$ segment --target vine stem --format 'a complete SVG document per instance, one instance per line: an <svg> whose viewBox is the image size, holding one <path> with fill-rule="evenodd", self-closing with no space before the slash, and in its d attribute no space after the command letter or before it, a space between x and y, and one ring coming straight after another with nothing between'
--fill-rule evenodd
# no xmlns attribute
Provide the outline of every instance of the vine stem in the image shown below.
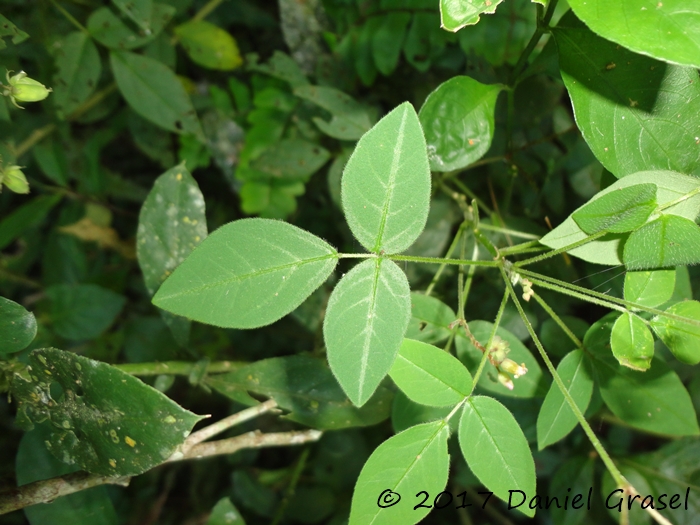
<svg viewBox="0 0 700 525"><path fill-rule="evenodd" d="M55 0L50 0L51 2L62 15L73 25L80 31L86 35L90 36L89 31L79 22L64 8Z"/></svg>
<svg viewBox="0 0 700 525"><path fill-rule="evenodd" d="M514 263L514 266L521 267L550 258L562 253L567 252L593 241L603 236L609 232L604 230L575 242L542 255Z"/></svg>
<svg viewBox="0 0 700 525"><path fill-rule="evenodd" d="M166 361L162 362L117 364L112 366L130 375L139 376L170 375L189 376L196 367L197 363L182 361ZM244 362L228 361L211 362L207 367L207 373L221 373L233 371L249 363Z"/></svg>
<svg viewBox="0 0 700 525"><path fill-rule="evenodd" d="M420 263L435 264L467 265L490 267L494 268L499 267L499 263L495 261L464 260L460 259L452 259L427 257L404 255L387 255L386 257L394 261L403 261Z"/></svg>
<svg viewBox="0 0 700 525"><path fill-rule="evenodd" d="M449 259L461 237L462 233L466 227L466 223L464 220L460 225L456 234L445 255L445 258ZM425 292L426 297L427 296L431 295L432 292L443 272L446 267L446 263L442 263L435 274L428 287Z"/></svg>

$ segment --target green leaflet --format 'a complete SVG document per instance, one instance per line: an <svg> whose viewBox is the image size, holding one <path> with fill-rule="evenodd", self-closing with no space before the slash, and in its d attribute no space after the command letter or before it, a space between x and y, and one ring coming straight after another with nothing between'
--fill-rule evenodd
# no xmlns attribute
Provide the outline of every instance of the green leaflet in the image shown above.
<svg viewBox="0 0 700 525"><path fill-rule="evenodd" d="M651 361L654 355L654 339L649 329L642 319L634 314L625 312L617 319L612 329L610 342L612 353L621 365L640 371L646 371L651 365Z"/></svg>
<svg viewBox="0 0 700 525"><path fill-rule="evenodd" d="M5 17L0 14L0 50L8 47L3 37L11 37L12 44L18 44L30 37L26 32L19 29L18 27Z"/></svg>
<svg viewBox="0 0 700 525"><path fill-rule="evenodd" d="M430 176L425 139L416 113L410 103L405 102L388 114L360 139L344 170L341 185L343 209L352 233L367 250L377 253L398 253L409 247L417 238L425 226L428 214L430 194Z"/></svg>
<svg viewBox="0 0 700 525"><path fill-rule="evenodd" d="M567 436L579 423L556 383L552 383L540 410L537 421L537 438L539 451ZM586 411L592 395L594 385L589 367L582 350L574 350L566 355L558 365L557 372L566 386L569 393L582 413Z"/></svg>
<svg viewBox="0 0 700 525"><path fill-rule="evenodd" d="M639 53L669 62L700 68L700 6L695 3L682 0L668 0L661 2L650 0L626 0L622 2L609 2L605 0L569 0L569 4L578 17L592 30L603 37Z"/></svg>
<svg viewBox="0 0 700 525"><path fill-rule="evenodd" d="M16 352L24 349L31 343L36 335L37 329L36 319L33 313L29 312L21 305L4 297L0 297L0 355L4 355Z"/></svg>
<svg viewBox="0 0 700 525"><path fill-rule="evenodd" d="M680 361L692 365L698 364L700 360L700 327L674 319L656 315L651 322L652 328L676 357ZM700 301L683 301L673 305L665 311L668 313L684 317L700 322Z"/></svg>
<svg viewBox="0 0 700 525"><path fill-rule="evenodd" d="M631 234L624 246L623 260L626 267L633 270L657 268L665 268L684 265L691 265L700 263L700 226L691 220L678 216L665 214L657 219L646 224Z"/></svg>
<svg viewBox="0 0 700 525"><path fill-rule="evenodd" d="M569 353L576 345L566 334L553 319L547 319L542 323L539 336L542 344L548 353L548 354L562 357ZM560 318L579 340L582 340L590 325L586 322L576 317L562 315Z"/></svg>
<svg viewBox="0 0 700 525"><path fill-rule="evenodd" d="M495 128L494 117L496 100L502 88L500 85L486 85L466 76L456 76L438 86L426 99L419 112L419 116L425 135L429 153L430 166L433 171L445 172L463 168L481 158L490 147Z"/></svg>
<svg viewBox="0 0 700 525"><path fill-rule="evenodd" d="M470 397L464 407L459 428L459 441L461 450L470 469L484 486L502 500L507 501L510 490L522 490L527 496L536 492L535 466L529 446L520 427L507 408L493 398L481 396ZM523 506L517 508L528 516L533 518L535 510Z"/></svg>
<svg viewBox="0 0 700 525"><path fill-rule="evenodd" d="M406 338L418 340L427 343L437 343L449 337L450 333L449 324L456 320L456 315L452 309L437 298L412 291L411 296L411 318L406 333Z"/></svg>
<svg viewBox="0 0 700 525"><path fill-rule="evenodd" d="M395 11L388 13L381 18L381 23L374 33L372 39L372 53L375 65L381 74L385 76L391 75L396 68L399 60L407 27L411 19L411 14L408 12L401 12Z"/></svg>
<svg viewBox="0 0 700 525"><path fill-rule="evenodd" d="M628 271L625 276L624 287L624 296L625 300L650 307L656 307L663 304L672 298L676 280L676 269L670 270L638 271Z"/></svg>
<svg viewBox="0 0 700 525"><path fill-rule="evenodd" d="M436 495L444 489L448 480L449 458L447 447L449 428L443 420L412 427L390 438L375 449L363 468L355 486L350 514L349 525L393 525L398 523L408 525L416 524L427 515L430 509L423 507L414 510L414 495L421 491L426 491L432 495ZM394 505L382 509L376 502L380 501L385 505L398 499L397 494L402 498Z"/></svg>
<svg viewBox="0 0 700 525"><path fill-rule="evenodd" d="M76 285L64 284L57 284L46 289L45 293L50 302L50 317L54 331L63 338L74 340L86 340L96 338L111 326L126 303L125 297L110 290L93 284L80 284Z"/></svg>
<svg viewBox="0 0 700 525"><path fill-rule="evenodd" d="M204 323L233 328L254 328L270 324L292 311L326 280L335 267L338 259L337 251L321 239L306 231L284 222L258 218L237 220L221 227L207 237L161 286L152 301L160 308Z"/></svg>
<svg viewBox="0 0 700 525"><path fill-rule="evenodd" d="M700 134L700 123L696 117L700 112L700 77L695 69L671 65L632 52L593 33L569 12L552 31L559 49L559 61L562 77L572 100L576 121L584 138L599 161L618 178L643 170L670 170L700 176L700 157L697 153L697 138ZM637 26L629 25L643 39L649 38ZM625 18L619 18L618 23L631 23ZM606 12L601 16L610 17L612 13ZM650 9L656 10L656 4L650 4ZM676 28L672 31L676 34L680 31Z"/></svg>
<svg viewBox="0 0 700 525"><path fill-rule="evenodd" d="M355 405L362 406L370 397L390 369L403 340L410 316L410 289L405 274L393 261L381 258L371 258L357 265L343 277L333 291L328 302L323 328L328 360L332 371L345 392Z"/></svg>
<svg viewBox="0 0 700 525"><path fill-rule="evenodd" d="M589 330L584 340L584 346L588 351L587 355L592 363L595 377L603 399L612 412L626 423L639 430L674 436L697 435L700 431L694 409L689 395L677 374L663 361L657 357L653 358L649 370L643 373L621 366L612 355L609 348L612 326L618 314L612 313L595 323Z"/></svg>
<svg viewBox="0 0 700 525"><path fill-rule="evenodd" d="M151 21L153 5L152 0L112 0L112 3L118 7L118 8L147 34L151 33Z"/></svg>
<svg viewBox="0 0 700 525"><path fill-rule="evenodd" d="M206 525L246 525L238 510L231 502L230 498L224 497L218 501L212 510Z"/></svg>
<svg viewBox="0 0 700 525"><path fill-rule="evenodd" d="M141 47L155 39L169 22L175 13L175 8L169 5L153 2L151 16L154 22L148 32L142 31L134 31L108 7L99 8L92 12L87 22L87 28L91 36L106 47L115 50L129 50Z"/></svg>
<svg viewBox="0 0 700 525"><path fill-rule="evenodd" d="M547 391L547 384L537 360L518 338L510 332L500 326L495 334L508 343L510 351L506 356L519 364L524 364L528 370L526 374L513 381L514 385L513 390L509 390L497 381L497 369L488 361L478 382L478 387L495 394L512 397L527 397L544 396ZM455 340L457 355L472 373L476 372L483 353L471 344L463 329L459 327ZM477 320L469 323L470 330L474 336L484 347L487 343L493 327L491 322Z"/></svg>
<svg viewBox="0 0 700 525"><path fill-rule="evenodd" d="M138 475L169 458L189 433L195 423L203 418L184 409L161 393L115 367L68 352L49 348L33 351L30 355L30 366L27 377L16 373L12 379L11 390L13 396L18 402L18 423L26 430L31 430L35 424L49 420L51 432L47 445L52 454L65 463L74 464L89 472L110 476ZM62 388L63 396L53 400L51 383L58 383Z"/></svg>
<svg viewBox="0 0 700 525"><path fill-rule="evenodd" d="M65 117L87 100L97 86L101 72L101 63L97 49L90 37L84 33L76 31L68 35L63 41L61 46L56 52L56 63L57 73L53 80L54 100L58 109Z"/></svg>
<svg viewBox="0 0 700 525"><path fill-rule="evenodd" d="M355 407L346 396L323 360L301 355L295 355L261 360L229 373L208 376L205 383L230 398L246 405L254 405L259 403L247 394L249 392L270 397L275 400L280 407L291 412L284 417L317 429L329 430L360 426L374 425L388 418L391 404L392 392L381 385L370 400L360 408Z"/></svg>
<svg viewBox="0 0 700 525"><path fill-rule="evenodd" d="M341 91L330 87L322 86L301 85L294 89L294 95L313 103L329 112L332 116L330 123L318 117L313 118L314 122L322 132L332 137L343 140L357 140L372 127L372 122L366 107Z"/></svg>
<svg viewBox="0 0 700 525"><path fill-rule="evenodd" d="M431 406L442 406L455 405L471 393L472 387L472 379L467 369L452 355L434 346L422 342L409 339L404 339L389 374L400 389L414 402Z"/></svg>
<svg viewBox="0 0 700 525"><path fill-rule="evenodd" d="M551 480L549 489L551 501L556 498L557 503L553 503L550 508L551 515L555 524L560 525L584 525L589 515L583 508L578 507L583 501L576 502L576 508L570 504L576 501L571 497L570 502L564 509L565 498L570 495L574 496L580 493L585 499L594 485L594 473L595 459L588 456L574 456L563 463L554 474ZM572 490L563 492L562 487Z"/></svg>
<svg viewBox="0 0 700 525"><path fill-rule="evenodd" d="M440 0L441 27L449 31L455 32L468 25L473 25L478 23L482 14L491 14L495 13L497 6L504 0Z"/></svg>
<svg viewBox="0 0 700 525"><path fill-rule="evenodd" d="M191 20L174 28L174 32L179 38L187 53L194 62L206 68L229 71L241 66L243 62L235 39L225 30L209 22L202 20Z"/></svg>
<svg viewBox="0 0 700 525"><path fill-rule="evenodd" d="M15 210L0 221L0 249L3 249L18 237L28 230L41 224L52 209L60 202L62 197L59 195L41 195L33 199Z"/></svg>
<svg viewBox="0 0 700 525"><path fill-rule="evenodd" d="M189 133L201 137L203 133L191 102L182 84L173 71L161 63L148 57L124 51L111 51L110 56L111 67L117 84L123 96L135 112L157 125L167 130L179 133Z"/></svg>
<svg viewBox="0 0 700 525"><path fill-rule="evenodd" d="M433 421L447 417L453 408L452 406L435 407L419 404L409 399L403 392L399 390L394 397L392 405L391 416L392 426L396 434L416 425ZM458 420L453 417L450 421L451 431L456 431Z"/></svg>
<svg viewBox="0 0 700 525"><path fill-rule="evenodd" d="M650 183L630 186L607 194L595 200L591 201L574 212L571 216L576 223L586 234L591 235L603 230L613 233L622 233L634 230L644 224L656 207L656 186Z"/></svg>
<svg viewBox="0 0 700 525"><path fill-rule="evenodd" d="M680 199L700 187L700 179L690 176L667 171L645 171L626 176L598 193L584 207L608 194L634 185L650 183L656 185L656 198L658 206L663 206ZM627 234L607 234L601 238L569 251L570 254L593 263L611 265L622 265L620 243L627 238ZM540 239L541 243L553 249L561 248L585 239L587 235L570 216L552 231ZM700 195L695 194L678 203L665 209L664 214L671 214L693 220L700 214Z"/></svg>
<svg viewBox="0 0 700 525"><path fill-rule="evenodd" d="M283 139L263 151L261 155L251 162L251 167L274 178L290 182L300 180L306 180L326 163L330 156L329 152L318 144L301 139Z"/></svg>

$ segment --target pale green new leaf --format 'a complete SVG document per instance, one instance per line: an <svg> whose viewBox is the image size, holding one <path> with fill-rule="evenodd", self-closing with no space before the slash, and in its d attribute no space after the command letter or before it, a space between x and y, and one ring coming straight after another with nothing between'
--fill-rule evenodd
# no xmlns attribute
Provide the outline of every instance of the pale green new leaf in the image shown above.
<svg viewBox="0 0 700 525"><path fill-rule="evenodd" d="M552 31L558 45L561 74L571 98L577 124L584 138L599 161L618 178L643 170L662 169L700 176L700 159L697 142L700 135L700 79L697 70L664 63L632 52L593 33L569 12ZM640 38L647 39L648 35L638 32ZM630 26L632 31L640 31L638 26ZM601 15L608 17L612 15L606 11Z"/></svg>
<svg viewBox="0 0 700 525"><path fill-rule="evenodd" d="M479 22L481 15L495 13L497 6L504 0L440 0L441 27L449 31L455 32L468 25L473 25Z"/></svg>
<svg viewBox="0 0 700 525"><path fill-rule="evenodd" d="M4 355L16 352L24 349L30 344L36 335L37 331L37 325L34 313L27 311L22 305L0 296L0 355Z"/></svg>
<svg viewBox="0 0 700 525"><path fill-rule="evenodd" d="M438 299L432 296L427 296L421 293L411 292L411 318L406 333L406 338L418 340L427 343L435 343L443 340L450 336L451 331L449 325L456 319L456 315L450 307Z"/></svg>
<svg viewBox="0 0 700 525"><path fill-rule="evenodd" d="M54 100L59 111L65 116L69 114L87 100L97 86L101 72L101 63L97 49L89 35L77 31L69 34L55 51L57 73L53 80Z"/></svg>
<svg viewBox="0 0 700 525"><path fill-rule="evenodd" d="M148 57L124 51L112 51L110 55L111 67L118 87L125 99L136 113L164 129L179 133L187 133L202 137L203 133L191 102L182 84L173 71L161 63Z"/></svg>
<svg viewBox="0 0 700 525"><path fill-rule="evenodd" d="M662 206L677 200L698 189L700 185L700 179L690 176L668 171L645 171L626 176L598 193L591 199L590 203L608 194L634 185L650 183L656 185L656 200L658 205ZM627 234L607 234L599 239L569 251L568 253L590 262L609 265L622 265L620 243L627 238ZM576 223L570 215L565 221L542 238L539 242L553 249L561 248L585 239L587 235ZM695 194L664 210L664 214L671 214L693 220L700 214L700 194Z"/></svg>
<svg viewBox="0 0 700 525"><path fill-rule="evenodd" d="M459 441L461 450L470 469L484 486L502 500L507 501L510 490L520 490L528 494L535 494L536 485L535 466L529 446L523 432L511 413L497 400L491 397L477 396L469 399L464 407L459 426ZM529 517L533 517L536 510L523 506L517 508Z"/></svg>
<svg viewBox="0 0 700 525"><path fill-rule="evenodd" d="M676 281L676 269L671 270L635 271L628 271L625 276L624 287L624 296L625 300L645 306L652 307L656 307L665 303L672 298Z"/></svg>
<svg viewBox="0 0 700 525"><path fill-rule="evenodd" d="M323 328L328 360L332 371L345 392L355 405L360 406L366 402L389 371L401 345L410 316L410 289L405 274L393 261L381 258L371 258L357 265L341 279L329 298Z"/></svg>
<svg viewBox="0 0 700 525"><path fill-rule="evenodd" d="M242 65L243 61L235 39L225 30L205 20L191 20L175 27L174 31L187 53L194 62L206 68L219 70L230 71Z"/></svg>
<svg viewBox="0 0 700 525"><path fill-rule="evenodd" d="M441 406L454 405L470 394L472 389L472 379L467 369L453 356L447 352L429 344L405 338L389 373L391 377L400 389L413 401L427 406Z"/></svg>
<svg viewBox="0 0 700 525"><path fill-rule="evenodd" d="M690 365L694 365L700 363L700 326L661 316L656 316L651 321L652 327L659 337L679 360ZM688 318L700 324L700 301L682 301L671 306L666 312L671 314Z"/></svg>
<svg viewBox="0 0 700 525"><path fill-rule="evenodd" d="M630 269L636 270L656 268L665 268L686 265L700 264L700 227L693 221L683 217L665 214L631 233L624 246L623 259L625 266Z"/></svg>
<svg viewBox="0 0 700 525"><path fill-rule="evenodd" d="M412 427L392 437L377 447L365 464L358 478L353 495L349 521L349 525L396 525L411 525L420 521L430 512L429 508L422 507L414 510L414 495L421 491L436 495L444 489L448 480L449 458L447 447L449 427L443 420ZM397 504L383 508L376 502L381 501L384 506L398 499Z"/></svg>
<svg viewBox="0 0 700 525"><path fill-rule="evenodd" d="M594 32L631 50L669 62L700 68L700 5L695 2L684 0L628 0L613 2L606 0L569 0L569 5L580 19Z"/></svg>
<svg viewBox="0 0 700 525"><path fill-rule="evenodd" d="M538 448L541 450L565 437L579 424L577 419L561 391L556 383L552 383L540 410L537 421L537 434ZM580 411L584 414L591 399L594 383L582 350L574 350L565 356L557 367L557 372Z"/></svg>
<svg viewBox="0 0 700 525"><path fill-rule="evenodd" d="M500 85L486 85L466 76L456 76L438 86L426 99L419 112L419 116L425 135L428 148L431 170L445 172L463 168L481 158L490 147L495 129L494 116L496 100L502 88Z"/></svg>
<svg viewBox="0 0 700 525"><path fill-rule="evenodd" d="M235 221L221 227L207 237L161 286L153 299L155 305L167 311L205 323L229 328L253 328L270 324L292 311L326 280L335 267L338 259L337 251L324 241L308 232L285 222L267 219L254 218Z"/></svg>
<svg viewBox="0 0 700 525"><path fill-rule="evenodd" d="M640 371L645 371L649 369L654 353L654 341L650 330L641 318L634 314L626 312L617 319L612 329L610 342L612 353L621 365Z"/></svg>
<svg viewBox="0 0 700 525"><path fill-rule="evenodd" d="M294 95L313 103L326 110L333 116L330 122L314 116L313 121L321 131L332 137L344 140L357 140L372 127L372 122L368 113L368 108L341 91L330 87L322 86L301 85L294 89Z"/></svg>
<svg viewBox="0 0 700 525"><path fill-rule="evenodd" d="M595 200L591 201L574 212L572 217L579 227L590 236L603 230L613 233L624 233L635 229L644 224L656 207L656 184L647 183L627 187L607 194Z"/></svg>
<svg viewBox="0 0 700 525"><path fill-rule="evenodd" d="M430 196L430 174L425 140L418 117L410 103L405 102L388 114L360 139L345 168L341 183L341 193L344 213L353 234L367 250L377 253L398 253L409 247L421 233L427 220Z"/></svg>
<svg viewBox="0 0 700 525"><path fill-rule="evenodd" d="M64 462L77 465L89 472L110 476L138 475L167 460L188 435L195 423L203 418L182 408L163 394L130 375L110 365L68 352L50 348L33 351L30 355L29 378L16 373L12 379L11 390L13 398L18 401L18 423L26 430L31 430L34 425L48 420L52 430L47 446L53 455ZM52 383L60 384L63 393L60 398L53 398L57 389L51 388Z"/></svg>

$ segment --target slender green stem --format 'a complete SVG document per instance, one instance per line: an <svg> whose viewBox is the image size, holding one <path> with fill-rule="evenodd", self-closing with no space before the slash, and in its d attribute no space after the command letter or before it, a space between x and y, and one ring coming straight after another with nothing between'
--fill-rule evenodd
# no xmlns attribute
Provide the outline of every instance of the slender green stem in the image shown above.
<svg viewBox="0 0 700 525"><path fill-rule="evenodd" d="M604 463L606 467L619 487L626 487L630 486L629 482L623 476L593 431L563 382L542 345L525 313L512 285L503 266L500 266L501 273L508 291L521 317L541 356L553 378L576 418Z"/></svg>
<svg viewBox="0 0 700 525"><path fill-rule="evenodd" d="M514 263L514 266L519 267L525 266L537 262L553 257L561 253L569 251L593 241L603 236L609 232L606 231L602 231L597 233L563 247L551 251L545 254Z"/></svg>
<svg viewBox="0 0 700 525"><path fill-rule="evenodd" d="M192 19L192 21L199 21L204 19L220 5L224 0L211 0L206 4L196 13Z"/></svg>
<svg viewBox="0 0 700 525"><path fill-rule="evenodd" d="M583 293L579 292L553 284L547 281L535 278L536 277L526 276L533 284L573 297L601 306L625 313L628 309L609 301L601 300Z"/></svg>
<svg viewBox="0 0 700 525"><path fill-rule="evenodd" d="M473 382L472 393L476 386L482 373L488 358L489 350L491 347L498 328L500 324L505 308L507 304L509 295L508 290L505 290L499 309L493 324L493 327L486 346L486 350L483 354L476 372L474 375Z"/></svg>
<svg viewBox="0 0 700 525"><path fill-rule="evenodd" d="M694 196L700 193L700 187L698 187L693 190L673 201L664 204L658 207L655 211L655 213L658 213L676 205L681 203Z"/></svg>
<svg viewBox="0 0 700 525"><path fill-rule="evenodd" d="M543 27L537 27L530 40L521 54L518 61L514 67L509 79L508 86L514 87L519 77L528 65L528 61L530 56L536 47L545 31ZM539 5L537 9L542 9Z"/></svg>
<svg viewBox="0 0 700 525"><path fill-rule="evenodd" d="M373 258L377 258L377 254L373 253L357 254L349 254L341 253L337 255L339 259L350 259L354 258L359 259Z"/></svg>
<svg viewBox="0 0 700 525"><path fill-rule="evenodd" d="M294 494L301 475L306 465L310 452L310 448L306 447L302 452L293 472L288 486L283 499L279 506L271 524L272 525L278 525L282 520L287 507Z"/></svg>
<svg viewBox="0 0 700 525"><path fill-rule="evenodd" d="M458 304L457 319L464 319L464 308L465 300L463 296L464 294L464 265L460 265L458 272ZM467 237L466 232L464 232L461 239L460 258L464 260L466 256L466 239ZM474 268L474 266L470 266L470 270Z"/></svg>
<svg viewBox="0 0 700 525"><path fill-rule="evenodd" d="M554 14L558 1L559 0L550 0L547 6L546 11L542 19L541 25L546 28L548 27Z"/></svg>
<svg viewBox="0 0 700 525"><path fill-rule="evenodd" d="M520 244L509 247L498 249L502 256L519 254L528 253L534 251L539 251L548 250L548 248L544 246L540 245L539 241L529 241Z"/></svg>
<svg viewBox="0 0 700 525"><path fill-rule="evenodd" d="M138 376L169 375L174 375L189 376L198 363L193 362L179 361L166 361L164 362L118 364L113 366L128 374ZM207 373L221 373L233 371L249 363L232 361L220 361L210 363L207 368Z"/></svg>
<svg viewBox="0 0 700 525"><path fill-rule="evenodd" d="M460 306L461 318L464 318L464 309L466 305L470 291L476 269L476 266L470 266L466 282L463 289L461 296L461 302ZM476 260L478 257L478 245L479 244L475 243L472 254L472 259Z"/></svg>
<svg viewBox="0 0 700 525"><path fill-rule="evenodd" d="M453 184L464 194L470 197L471 199L476 200L478 205L486 214L490 216L494 215L493 210L480 199L476 195L476 194L463 183L458 179L454 179L450 182ZM448 187L449 186L443 186L453 193L455 192Z"/></svg>
<svg viewBox="0 0 700 525"><path fill-rule="evenodd" d="M493 231L500 233L507 234L526 239L534 239L533 243L537 244L537 240L540 239L540 236L528 233L501 227L497 226L490 225L486 223L480 223L480 229L488 230Z"/></svg>
<svg viewBox="0 0 700 525"><path fill-rule="evenodd" d="M543 299L538 294L533 291L532 295L538 303L564 332L576 345L579 349L583 348L583 344L573 332L569 328L563 321Z"/></svg>
<svg viewBox="0 0 700 525"><path fill-rule="evenodd" d="M88 30L79 22L65 9L55 0L50 0L51 2L62 15L73 25L80 31L85 34L89 36L90 34Z"/></svg>
<svg viewBox="0 0 700 525"><path fill-rule="evenodd" d="M445 258L449 259L457 245L466 226L466 222L462 222L460 225L456 234L445 255ZM443 272L446 267L446 264L442 263L434 276L425 292L426 297L427 296L431 295L432 292Z"/></svg>
<svg viewBox="0 0 700 525"><path fill-rule="evenodd" d="M499 263L495 261L490 261L468 260L439 258L403 255L386 255L384 256L394 261L403 261L420 263L435 264L462 265L469 265L495 268L499 266Z"/></svg>

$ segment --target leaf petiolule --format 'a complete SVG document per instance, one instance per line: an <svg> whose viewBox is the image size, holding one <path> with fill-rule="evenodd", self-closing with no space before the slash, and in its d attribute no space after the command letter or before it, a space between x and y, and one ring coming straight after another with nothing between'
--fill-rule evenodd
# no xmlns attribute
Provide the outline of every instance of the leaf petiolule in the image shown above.
<svg viewBox="0 0 700 525"><path fill-rule="evenodd" d="M335 249L321 239L306 231L285 222L255 218L238 220L223 226L208 236L188 257L161 286L152 301L159 308L203 323L232 328L254 328L270 324L292 311L326 280L337 264L338 255Z"/></svg>
<svg viewBox="0 0 700 525"><path fill-rule="evenodd" d="M692 365L700 363L700 327L692 324L662 316L655 316L651 322L652 328L680 362ZM688 318L700 323L700 302L691 300L677 303L666 310L667 313Z"/></svg>
<svg viewBox="0 0 700 525"><path fill-rule="evenodd" d="M697 248L700 244L700 227L691 220L674 215L665 214L657 219L646 224L631 234L624 246L623 257L623 262L628 269L637 270L656 268L665 268L683 265L691 265L700 263L700 252Z"/></svg>
<svg viewBox="0 0 700 525"><path fill-rule="evenodd" d="M392 111L382 119L360 139L345 168L341 182L341 195L345 217L353 234L367 250L377 253L398 253L409 247L417 238L425 226L429 210L430 190L430 175L425 138L417 115L410 103L405 102Z"/></svg>
<svg viewBox="0 0 700 525"><path fill-rule="evenodd" d="M401 390L413 401L424 405L435 406L442 406L455 405L471 393L472 387L472 379L467 369L452 355L434 346L422 342L409 339L404 339L398 354L390 371L390 376Z"/></svg>
<svg viewBox="0 0 700 525"><path fill-rule="evenodd" d="M578 423L577 419L557 385L553 383L545 398L537 418L537 436L538 446L540 450L562 439L574 429ZM557 367L557 372L566 386L569 393L582 413L585 413L591 398L594 384L588 364L585 360L583 350L574 350L565 356Z"/></svg>
<svg viewBox="0 0 700 525"><path fill-rule="evenodd" d="M395 524L410 525L417 523L427 515L431 508L424 507L414 508L413 496L421 491L436 495L444 489L448 480L449 458L447 447L449 427L443 420L414 426L390 438L375 449L365 464L356 482L350 514L349 525L391 525ZM397 493L402 498L394 505L383 508L377 504L378 499L385 498L383 505L395 500Z"/></svg>
<svg viewBox="0 0 700 525"><path fill-rule="evenodd" d="M651 365L651 361L654 355L654 342L652 334L642 319L631 313L625 311L616 321L612 329L610 342L612 353L621 365L640 371L648 370Z"/></svg>
<svg viewBox="0 0 700 525"><path fill-rule="evenodd" d="M466 462L472 471L485 487L502 500L508 501L509 490L522 490L526 495L535 494L536 482L534 461L527 441L520 427L509 410L493 398L482 396L470 397L464 407L459 428L459 443ZM534 517L535 509L522 506L517 508L530 517Z"/></svg>
<svg viewBox="0 0 700 525"><path fill-rule="evenodd" d="M389 371L400 348L410 317L410 288L405 274L394 262L383 258L371 258L357 265L341 279L329 298L323 329L329 363L334 375L349 398L356 406L363 406Z"/></svg>
<svg viewBox="0 0 700 525"><path fill-rule="evenodd" d="M579 227L586 233L591 235L603 230L613 233L622 233L631 231L643 225L656 207L656 185L649 183L630 186L607 194L583 206L573 213L572 217Z"/></svg>

